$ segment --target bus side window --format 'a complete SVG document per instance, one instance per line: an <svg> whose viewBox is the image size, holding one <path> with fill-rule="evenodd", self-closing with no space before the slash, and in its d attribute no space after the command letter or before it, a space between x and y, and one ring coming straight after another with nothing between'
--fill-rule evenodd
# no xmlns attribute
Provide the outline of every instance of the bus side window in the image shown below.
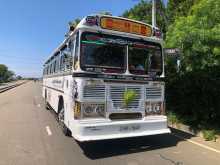
<svg viewBox="0 0 220 165"><path fill-rule="evenodd" d="M72 65L72 55L71 50L69 46L69 43L67 47L67 45L60 51L62 52L61 59L62 59L61 62L62 71L69 71L71 69Z"/></svg>
<svg viewBox="0 0 220 165"><path fill-rule="evenodd" d="M64 71L64 58L62 53L61 52L60 61L60 70L61 72Z"/></svg>
<svg viewBox="0 0 220 165"><path fill-rule="evenodd" d="M53 75L54 71L54 62L52 62L51 72Z"/></svg>
<svg viewBox="0 0 220 165"><path fill-rule="evenodd" d="M56 62L57 62L55 58L53 65L53 73L56 73Z"/></svg>
<svg viewBox="0 0 220 165"><path fill-rule="evenodd" d="M50 74L52 74L52 62L50 65Z"/></svg>
<svg viewBox="0 0 220 165"><path fill-rule="evenodd" d="M59 71L59 54L56 58L56 64L55 68L57 69L55 69L57 74Z"/></svg>
<svg viewBox="0 0 220 165"><path fill-rule="evenodd" d="M78 58L79 44L79 32L77 32L76 37L75 47L74 56L74 69L76 70L78 66L77 66L79 62L78 63Z"/></svg>
<svg viewBox="0 0 220 165"><path fill-rule="evenodd" d="M69 64L70 65L70 69L74 68L73 67L73 58L75 46L75 40L71 39L69 43L70 59Z"/></svg>
<svg viewBox="0 0 220 165"><path fill-rule="evenodd" d="M48 64L46 74L49 75L49 66Z"/></svg>

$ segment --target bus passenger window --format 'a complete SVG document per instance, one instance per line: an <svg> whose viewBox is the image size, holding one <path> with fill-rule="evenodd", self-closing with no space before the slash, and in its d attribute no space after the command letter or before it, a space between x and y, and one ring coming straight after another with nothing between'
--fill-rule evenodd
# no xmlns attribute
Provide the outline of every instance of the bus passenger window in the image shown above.
<svg viewBox="0 0 220 165"><path fill-rule="evenodd" d="M50 64L50 74L52 74L52 64Z"/></svg>
<svg viewBox="0 0 220 165"><path fill-rule="evenodd" d="M53 66L54 64L53 71L55 74L56 72L56 63L57 61L55 59Z"/></svg>
<svg viewBox="0 0 220 165"><path fill-rule="evenodd" d="M64 71L64 58L63 54L61 54L60 63L60 70L61 72Z"/></svg>

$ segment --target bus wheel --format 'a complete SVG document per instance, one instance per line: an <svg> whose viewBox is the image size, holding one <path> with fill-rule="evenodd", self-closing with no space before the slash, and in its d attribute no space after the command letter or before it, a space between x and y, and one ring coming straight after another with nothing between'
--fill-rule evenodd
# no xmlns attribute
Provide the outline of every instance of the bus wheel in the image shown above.
<svg viewBox="0 0 220 165"><path fill-rule="evenodd" d="M47 90L45 90L45 100L44 98L45 108L47 110L49 110L49 108L47 100Z"/></svg>
<svg viewBox="0 0 220 165"><path fill-rule="evenodd" d="M64 122L64 113L65 111L63 105L62 107L58 114L58 121L65 136L70 136L71 135L71 131L67 128Z"/></svg>
<svg viewBox="0 0 220 165"><path fill-rule="evenodd" d="M49 108L47 100L45 98L45 109L48 110L49 110Z"/></svg>

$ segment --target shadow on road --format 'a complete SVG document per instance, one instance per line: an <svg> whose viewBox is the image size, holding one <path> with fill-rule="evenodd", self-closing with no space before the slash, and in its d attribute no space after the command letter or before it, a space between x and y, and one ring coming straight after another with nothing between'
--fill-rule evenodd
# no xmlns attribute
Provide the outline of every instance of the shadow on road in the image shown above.
<svg viewBox="0 0 220 165"><path fill-rule="evenodd" d="M142 137L130 138L123 139L107 140L93 142L81 143L77 142L81 148L86 156L91 159L96 159L115 156L120 155L135 153L142 152L164 148L172 147L177 145L177 143L182 140L178 138L171 134L165 134L161 135L158 135ZM188 134L189 135L185 138L190 138L193 136ZM176 133L177 129L173 131Z"/></svg>

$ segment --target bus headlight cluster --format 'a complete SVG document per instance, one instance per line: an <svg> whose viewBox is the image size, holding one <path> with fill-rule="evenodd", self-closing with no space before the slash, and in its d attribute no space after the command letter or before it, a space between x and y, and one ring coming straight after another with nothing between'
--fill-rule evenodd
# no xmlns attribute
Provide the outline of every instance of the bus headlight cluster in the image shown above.
<svg viewBox="0 0 220 165"><path fill-rule="evenodd" d="M145 114L148 115L153 115L156 114L154 115L162 114L163 110L163 103L161 102L146 102L145 107Z"/></svg>
<svg viewBox="0 0 220 165"><path fill-rule="evenodd" d="M89 118L94 117L94 118L97 117L105 117L105 105L103 104L95 104L87 103L83 103L82 106L83 113L83 117L91 117Z"/></svg>

